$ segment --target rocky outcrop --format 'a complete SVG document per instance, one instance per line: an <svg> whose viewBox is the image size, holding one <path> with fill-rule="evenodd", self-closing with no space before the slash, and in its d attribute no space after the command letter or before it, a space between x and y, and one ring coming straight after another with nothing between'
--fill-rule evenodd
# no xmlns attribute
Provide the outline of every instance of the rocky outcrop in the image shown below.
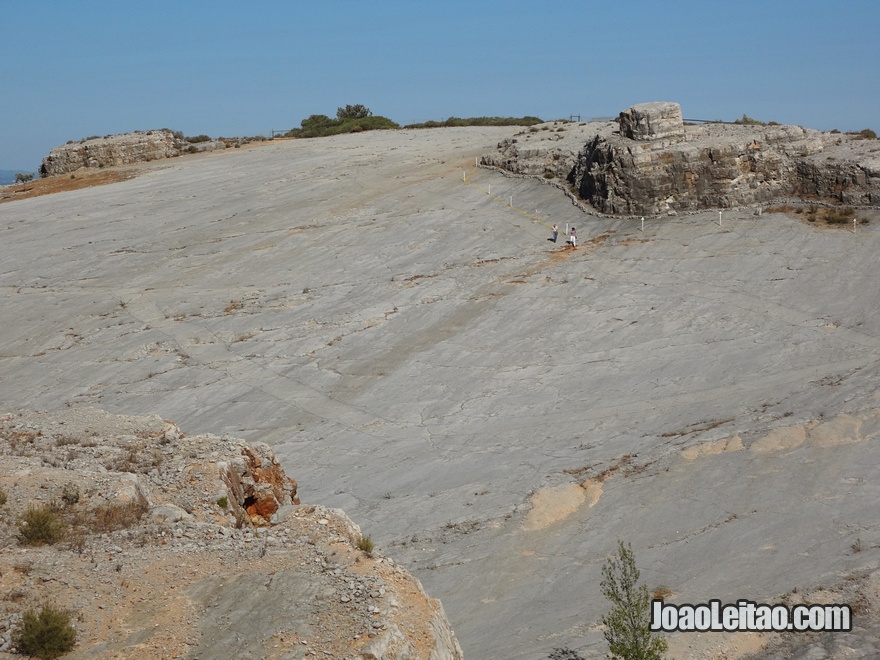
<svg viewBox="0 0 880 660"><path fill-rule="evenodd" d="M558 124L547 133L532 129L499 144L497 153L484 156L482 163L519 174L536 175L562 184L602 213L618 215L658 215L715 208L757 206L785 198L801 198L858 206L880 205L880 142L858 136L826 133L796 126L712 124L683 126L679 107L673 103L640 104L622 112L616 123ZM553 138L562 129L565 137Z"/></svg>
<svg viewBox="0 0 880 660"><path fill-rule="evenodd" d="M652 140L664 138L684 138L684 129L681 110L679 103L665 102L651 102L653 103L638 104L620 113L618 118L620 129L620 135L633 140Z"/></svg>
<svg viewBox="0 0 880 660"><path fill-rule="evenodd" d="M43 160L39 173L42 178L70 173L83 168L103 168L175 157L187 153L225 148L225 142L210 140L197 143L191 143L169 130L168 129L141 131L117 135L91 138L77 142L71 142L53 149Z"/></svg>
<svg viewBox="0 0 880 660"><path fill-rule="evenodd" d="M247 515L252 523L258 525L268 525L281 507L300 503L297 493L297 485L294 480L286 476L270 447L263 443L253 443L241 448L241 455L230 461L224 461L218 465L219 472L231 496L229 503L235 510Z"/></svg>
<svg viewBox="0 0 880 660"><path fill-rule="evenodd" d="M389 558L358 548L362 530L341 511L318 506L297 506L296 483L288 478L268 445L207 435L187 437L173 424L156 417L123 417L88 408L75 408L56 413L20 413L0 415L0 488L7 498L0 508L0 590L8 596L0 601L0 654L13 650L12 634L26 611L48 603L73 611L78 643L67 657L194 658L335 657L349 660L422 658L457 660L463 655L440 603L426 595L419 581ZM67 528L63 538L54 545L28 546L19 538L21 515L31 507L48 507Z"/></svg>

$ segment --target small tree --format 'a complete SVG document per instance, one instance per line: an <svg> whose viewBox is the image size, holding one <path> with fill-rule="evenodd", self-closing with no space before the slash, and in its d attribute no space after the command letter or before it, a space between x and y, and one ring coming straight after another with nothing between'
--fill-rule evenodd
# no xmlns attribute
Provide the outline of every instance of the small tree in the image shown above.
<svg viewBox="0 0 880 660"><path fill-rule="evenodd" d="M611 610L601 619L605 626L604 637L609 644L612 657L624 660L662 660L668 644L662 637L652 635L650 628L650 599L646 585L638 585L640 573L636 566L631 546L619 540L617 556L608 559L602 569L601 587L603 594L612 604Z"/></svg>
<svg viewBox="0 0 880 660"><path fill-rule="evenodd" d="M15 174L15 182L23 184L23 190L27 190L27 183L33 180L35 174L31 173L27 173L19 172Z"/></svg>
<svg viewBox="0 0 880 660"><path fill-rule="evenodd" d="M361 104L357 104L355 105L347 105L343 108L339 107L337 111L337 119L341 121L349 119L362 119L372 116L372 112L368 108Z"/></svg>

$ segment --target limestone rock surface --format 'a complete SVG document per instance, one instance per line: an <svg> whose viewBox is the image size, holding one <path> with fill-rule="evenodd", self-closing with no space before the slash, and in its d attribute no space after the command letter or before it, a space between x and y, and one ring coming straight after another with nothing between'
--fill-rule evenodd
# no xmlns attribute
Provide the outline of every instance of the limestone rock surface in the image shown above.
<svg viewBox="0 0 880 660"><path fill-rule="evenodd" d="M124 134L90 138L77 142L73 142L54 148L43 160L40 170L40 177L57 176L77 171L82 168L104 168L175 157L187 153L226 148L223 141L208 141L192 144L177 136L168 129L160 130L138 131Z"/></svg>
<svg viewBox="0 0 880 660"><path fill-rule="evenodd" d="M187 428L270 443L306 502L342 508L440 599L467 656L475 658L543 658L564 645L586 658L603 658L601 567L620 539L631 541L646 585L669 587L678 603L745 598L769 604L834 586L821 602L859 602L836 587L852 571L876 571L880 524L876 504L880 450L880 292L874 284L880 210L860 210L858 232L753 209L705 213L645 222L584 214L546 181L568 184L542 165L577 155L596 132L611 138L619 125L609 121L584 125L562 121L529 128L474 127L369 132L287 142L137 167L142 177L78 192L16 201L3 207L4 323L1 386L5 410L98 406L161 415ZM331 512L284 504L271 518L304 525L289 544L283 526L205 528L230 537L228 553L198 554L200 527L156 522L158 537L182 552L168 571L182 582L194 568L203 576L183 595L203 625L190 638L203 658L213 657L201 642L237 644L273 614L260 599L288 598L296 615L332 598L322 587L297 591L292 571L231 575L237 561L257 562L284 547L302 565L325 573L341 603L362 603L360 624L381 624L368 609L388 603L368 574L335 576L334 548L312 552L310 531L339 524ZM834 660L851 660L850 647L880 648L873 581L855 622L868 633L825 634L821 642ZM537 153L538 176L507 176L471 165L503 140ZM681 632L669 657L692 660L733 655L751 636L732 632L727 639ZM97 581L136 578L109 540L95 552ZM185 491L158 491L150 482L154 503L171 502L197 519L206 504ZM179 591L155 571L132 585L138 597ZM279 641L279 655L322 657L318 628L299 639L300 654ZM549 225L576 225L582 244L575 250L548 241ZM46 459L68 460L61 436ZM131 464L145 464L140 452L118 451ZM211 471L214 498L228 491ZM132 641L150 632L132 626ZM26 566L3 577L23 579Z"/></svg>
<svg viewBox="0 0 880 660"><path fill-rule="evenodd" d="M684 129L680 104L672 102L651 102L636 105L620 113L618 118L621 135L634 140L651 140L661 138L684 138Z"/></svg>
<svg viewBox="0 0 880 660"><path fill-rule="evenodd" d="M789 198L856 206L877 206L880 202L880 142L855 136L781 125L740 125L713 123L695 126L681 126L681 110L673 103L639 104L621 113L617 122L557 123L533 130L528 130L498 144L497 152L483 156L482 164L520 175L540 176L568 190L600 212L611 215L652 216L704 210L758 206Z"/></svg>

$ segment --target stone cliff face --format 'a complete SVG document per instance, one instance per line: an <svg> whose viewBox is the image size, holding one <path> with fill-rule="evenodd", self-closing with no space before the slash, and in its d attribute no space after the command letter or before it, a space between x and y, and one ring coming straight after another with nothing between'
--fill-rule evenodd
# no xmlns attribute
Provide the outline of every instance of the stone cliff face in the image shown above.
<svg viewBox="0 0 880 660"><path fill-rule="evenodd" d="M0 508L0 590L8 596L0 601L0 655L14 650L14 635L24 612L48 603L71 610L78 641L69 658L259 658L328 657L364 660L419 658L454 660L463 656L440 603L426 595L419 582L390 559L357 548L362 531L340 510L298 505L295 482L286 476L269 446L207 435L187 437L173 424L156 417L122 417L82 407L57 413L23 413L0 415L0 488L7 498ZM48 508L67 528L56 544L35 546L20 539L21 519L29 507Z"/></svg>
<svg viewBox="0 0 880 660"><path fill-rule="evenodd" d="M79 142L72 142L52 149L49 155L44 158L40 170L40 177L55 176L70 173L82 168L102 168L175 157L184 153L226 148L222 141L209 141L196 144L191 144L179 138L171 130L163 130L141 131L113 136L92 138Z"/></svg>
<svg viewBox="0 0 880 660"><path fill-rule="evenodd" d="M565 183L569 189L603 213L627 215L659 215L677 212L759 205L792 196L860 206L880 205L880 142L846 135L825 133L794 126L761 126L718 124L683 126L677 103L651 103L634 106L620 115L616 128L613 123L570 125L556 128L568 134L552 145L554 133L528 132L500 144L498 153L483 158L483 163L521 174L539 175ZM576 154L572 154L573 133L586 138Z"/></svg>

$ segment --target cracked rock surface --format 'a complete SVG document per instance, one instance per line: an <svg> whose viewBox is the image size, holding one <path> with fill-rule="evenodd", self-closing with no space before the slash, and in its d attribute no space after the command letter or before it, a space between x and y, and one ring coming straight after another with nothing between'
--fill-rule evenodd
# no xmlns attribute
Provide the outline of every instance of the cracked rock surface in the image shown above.
<svg viewBox="0 0 880 660"><path fill-rule="evenodd" d="M880 325L876 264L880 215L867 208L857 232L749 210L715 211L639 221L586 215L554 187L473 167L476 160L517 129L478 128L393 131L274 143L160 164L118 184L6 203L0 212L0 299L8 321L0 329L0 400L5 410L101 407L107 411L170 418L186 433L226 434L271 445L305 501L341 508L441 601L468 658L537 658L567 646L587 657L603 657L601 565L620 539L631 542L643 578L652 590L662 584L677 602L760 600L868 579L880 560L877 513ZM677 657L707 657L708 636L670 635ZM553 223L578 229L577 250L547 241ZM867 605L859 619L866 624L876 611Z"/></svg>

